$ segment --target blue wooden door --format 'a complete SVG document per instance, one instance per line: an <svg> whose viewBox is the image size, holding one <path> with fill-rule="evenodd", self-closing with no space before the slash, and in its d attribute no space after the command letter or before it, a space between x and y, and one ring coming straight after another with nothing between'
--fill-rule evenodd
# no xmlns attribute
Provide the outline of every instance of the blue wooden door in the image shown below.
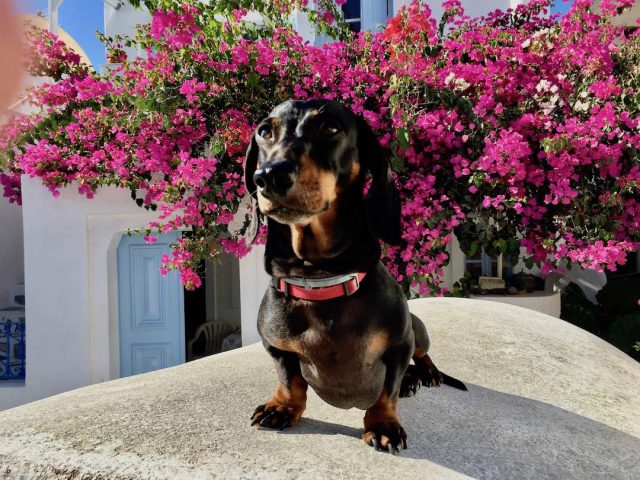
<svg viewBox="0 0 640 480"><path fill-rule="evenodd" d="M123 236L118 248L119 333L120 341L120 376L124 377L185 363L184 316L184 292L177 272L173 271L163 277L159 271L162 254L171 254L170 243L174 242L180 235L177 231L158 236L157 243L147 244L141 236Z"/></svg>

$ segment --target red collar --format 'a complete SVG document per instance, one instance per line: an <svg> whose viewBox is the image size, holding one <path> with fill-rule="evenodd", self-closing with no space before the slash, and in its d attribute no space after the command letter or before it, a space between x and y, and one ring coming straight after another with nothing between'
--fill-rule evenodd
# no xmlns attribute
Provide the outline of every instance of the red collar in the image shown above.
<svg viewBox="0 0 640 480"><path fill-rule="evenodd" d="M273 285L278 291L283 293L288 297L305 300L316 301L328 300L345 296L349 296L356 292L360 287L360 283L366 275L366 272L355 273L322 279L290 278L279 278L273 277Z"/></svg>

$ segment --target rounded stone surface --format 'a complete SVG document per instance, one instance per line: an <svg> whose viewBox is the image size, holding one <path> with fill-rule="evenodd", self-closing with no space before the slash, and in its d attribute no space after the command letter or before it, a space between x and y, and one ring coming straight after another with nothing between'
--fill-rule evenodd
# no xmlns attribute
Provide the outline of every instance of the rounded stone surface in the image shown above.
<svg viewBox="0 0 640 480"><path fill-rule="evenodd" d="M277 383L273 365L261 345L254 345L165 370L90 386L0 413L0 478L183 479L231 478L236 479L349 479L362 477L444 479L475 477L497 479L636 478L640 462L640 364L605 342L561 320L517 307L490 302L456 299L423 299L410 302L412 311L426 322L432 341L431 356L439 369L466 382L468 393L446 387L421 389L415 397L399 401L399 416L408 436L409 449L397 457L375 451L360 441L363 411L333 409L310 391L307 410L300 425L282 432L258 430L249 426L249 417L255 407L269 397Z"/></svg>

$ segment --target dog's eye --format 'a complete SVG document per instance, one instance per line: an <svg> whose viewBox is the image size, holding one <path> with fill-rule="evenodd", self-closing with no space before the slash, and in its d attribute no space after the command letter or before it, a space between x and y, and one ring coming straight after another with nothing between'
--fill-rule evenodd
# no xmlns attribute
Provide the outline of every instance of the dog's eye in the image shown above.
<svg viewBox="0 0 640 480"><path fill-rule="evenodd" d="M328 137L336 135L340 130L340 129L338 125L332 122L325 122L321 127L320 132L322 136Z"/></svg>
<svg viewBox="0 0 640 480"><path fill-rule="evenodd" d="M273 136L273 134L271 129L272 128L267 125L262 125L258 130L258 135L262 138L266 140L270 140Z"/></svg>

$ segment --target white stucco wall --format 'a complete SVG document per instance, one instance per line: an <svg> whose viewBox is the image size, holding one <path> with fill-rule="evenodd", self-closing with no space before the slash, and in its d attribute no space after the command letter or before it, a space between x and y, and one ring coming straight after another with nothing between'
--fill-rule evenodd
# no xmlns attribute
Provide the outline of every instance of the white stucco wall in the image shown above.
<svg viewBox="0 0 640 480"><path fill-rule="evenodd" d="M24 260L22 207L15 204L10 204L8 199L3 196L3 188L0 186L0 308L9 304L9 290L11 286L20 283L24 283ZM24 93L27 88L37 87L51 79L44 77L34 77L24 74L22 80L23 84L19 93L12 104L10 111L22 115L27 115L37 111L35 107L23 101ZM9 113L3 113L0 117L0 125L9 118Z"/></svg>
<svg viewBox="0 0 640 480"><path fill-rule="evenodd" d="M634 6L626 10L614 20L614 24L627 26L630 27L637 27L638 25L636 21L640 16L640 1L636 0ZM594 0L594 5L598 11L601 0Z"/></svg>
<svg viewBox="0 0 640 480"><path fill-rule="evenodd" d="M462 0L462 5L469 16L475 16L484 15L498 9L504 10L509 8L513 8L522 3L526 3L526 0ZM427 0L426 2L432 10L436 18L441 18L443 11L441 4L441 0ZM410 4L412 0L394 0L394 10L397 11L401 6Z"/></svg>
<svg viewBox="0 0 640 480"><path fill-rule="evenodd" d="M0 307L10 304L9 291L12 286L19 283L24 283L24 268L23 237L22 230L23 226L22 217L22 208L15 204L10 204L6 198L2 197L2 193L0 190Z"/></svg>
<svg viewBox="0 0 640 480"><path fill-rule="evenodd" d="M130 36L134 33L136 25L150 22L150 14L146 11L138 10L125 3L121 4L117 10L109 3L104 3L104 31L107 36L121 35ZM387 0L361 0L361 18L363 29L375 29L385 23L387 14ZM483 15L497 9L504 9L511 8L527 1L525 0L463 0L462 3L467 13L472 16ZM291 20L295 27L304 39L312 43L316 43L316 36L312 26L304 14L296 13ZM427 0L435 15L438 19L442 14L441 0ZM392 0L393 9L396 13L401 6L409 4L411 0ZM142 53L133 48L124 48L130 58ZM257 17L248 16L250 21L260 21Z"/></svg>
<svg viewBox="0 0 640 480"><path fill-rule="evenodd" d="M247 256L240 261L241 311L241 323L242 345L245 346L260 341L256 324L259 307L264 293L269 286L270 278L266 273L264 269L264 246L255 246Z"/></svg>
<svg viewBox="0 0 640 480"><path fill-rule="evenodd" d="M26 307L27 328L26 339L27 374L25 384L0 387L0 410L80 387L119 377L119 355L116 248L126 228L143 228L156 216L140 208L132 201L129 191L112 187L101 189L91 201L80 196L75 187L64 188L58 198L53 198L49 191L36 180L23 176L23 195ZM262 267L261 252L256 250L247 258L240 261L243 343L247 345L258 340L256 326L257 310L268 279Z"/></svg>
<svg viewBox="0 0 640 480"><path fill-rule="evenodd" d="M136 9L127 3L120 3L117 9L110 3L104 2L104 34L110 37L118 35L127 36L133 36L136 25L148 23L152 20L148 11ZM144 53L136 48L130 47L124 49L129 58L134 58Z"/></svg>
<svg viewBox="0 0 640 480"><path fill-rule="evenodd" d="M95 247L104 242L117 244L121 232L128 226L144 226L150 218L131 201L128 193L124 190L104 189L92 200L83 199L74 188L64 189L57 200L36 180L23 176L23 195L26 309L26 381L21 388L14 388L9 396L5 391L0 398L0 409L38 399L109 378L109 284L107 276L108 262L107 250L96 251ZM112 228L98 227L98 238L93 234L95 219L106 218ZM101 272L97 278L93 269L97 269Z"/></svg>

